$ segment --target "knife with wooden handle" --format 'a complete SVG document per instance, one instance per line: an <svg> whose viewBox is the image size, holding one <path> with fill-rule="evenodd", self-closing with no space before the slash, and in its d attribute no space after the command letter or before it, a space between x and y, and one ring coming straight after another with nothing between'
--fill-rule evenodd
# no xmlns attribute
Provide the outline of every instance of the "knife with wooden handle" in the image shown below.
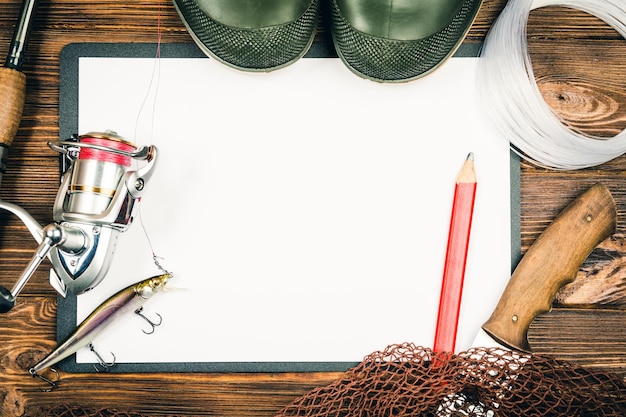
<svg viewBox="0 0 626 417"><path fill-rule="evenodd" d="M579 196L566 207L562 211L537 239L527 251L513 273L496 307L488 321L484 323L472 346L492 347L494 342L507 348L529 352L531 348L527 338L528 327L537 315L550 310L557 291L565 284L574 280L583 263L597 245L615 232L617 221L617 211L616 204L609 190L603 184L596 184Z"/></svg>

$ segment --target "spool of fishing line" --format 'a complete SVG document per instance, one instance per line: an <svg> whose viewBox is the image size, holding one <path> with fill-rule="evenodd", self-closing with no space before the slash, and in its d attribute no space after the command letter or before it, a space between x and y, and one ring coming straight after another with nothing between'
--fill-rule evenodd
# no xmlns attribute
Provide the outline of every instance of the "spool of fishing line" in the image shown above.
<svg viewBox="0 0 626 417"><path fill-rule="evenodd" d="M91 133L78 138L81 143L98 146L98 148L85 147L81 149L72 171L65 208L69 212L99 215L107 210L116 193L120 182L130 166L132 157L114 152L116 150L127 152L134 152L137 148L131 143L111 132L106 133Z"/></svg>
<svg viewBox="0 0 626 417"><path fill-rule="evenodd" d="M586 134L575 130L545 102L537 86L527 48L527 24L530 11L547 6L559 6L572 8L594 15L618 31L626 39L626 0L510 0L486 36L478 69L478 91L482 107L504 138L510 141L512 149L522 157L537 165L550 168L567 170L579 169L599 165L626 153L626 129L610 139Z"/></svg>

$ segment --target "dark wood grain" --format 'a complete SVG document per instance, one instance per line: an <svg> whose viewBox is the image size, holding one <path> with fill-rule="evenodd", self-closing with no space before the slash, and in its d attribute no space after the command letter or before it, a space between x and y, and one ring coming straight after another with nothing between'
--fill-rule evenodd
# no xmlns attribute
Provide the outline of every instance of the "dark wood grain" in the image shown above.
<svg viewBox="0 0 626 417"><path fill-rule="evenodd" d="M62 374L61 389L51 393L40 393L41 382L28 376L27 369L55 346L56 295L47 282L46 268L42 266L25 288L16 309L0 317L0 416L37 415L37 410L52 408L63 402L87 408L115 407L156 416L186 415L227 416L269 416L298 396L314 387L324 385L340 376L334 373L224 374ZM58 139L59 55L65 45L75 42L157 42L193 42L169 0L41 0L24 67L27 78L26 99L22 121L9 155L8 168L0 187L0 198L21 205L44 225L52 220L51 212L59 181L57 154L46 147L46 141ZM574 172L551 171L523 163L521 182L522 250L526 250L565 205L592 184L601 180L611 191L618 205L618 229L615 235L601 244L586 261L576 280L559 292L557 309L542 315L531 325L530 343L537 352L563 358L584 366L615 372L626 377L624 345L626 301L626 266L623 260L626 250L626 188L624 181L626 158L620 157L601 166ZM626 126L626 43L616 31L598 19L579 11L554 7L531 12L528 28L529 49L536 78L544 99L568 122L587 133L611 138ZM37 246L21 223L12 216L0 212L0 285L11 287ZM468 37L468 42L481 42L506 1L485 1ZM0 0L0 57L6 53L20 5L19 0ZM327 23L320 23L318 38L328 39Z"/></svg>
<svg viewBox="0 0 626 417"><path fill-rule="evenodd" d="M555 356L586 368L603 370L608 369L621 374L626 374L626 315L623 309L593 309L560 308L537 317L529 330L529 341L534 352L546 355Z"/></svg>

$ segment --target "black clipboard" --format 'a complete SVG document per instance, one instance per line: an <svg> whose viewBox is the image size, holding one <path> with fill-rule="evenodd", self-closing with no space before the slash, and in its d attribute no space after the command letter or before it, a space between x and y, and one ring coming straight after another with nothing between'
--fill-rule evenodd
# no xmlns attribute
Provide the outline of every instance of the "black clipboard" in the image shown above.
<svg viewBox="0 0 626 417"><path fill-rule="evenodd" d="M79 69L78 62L81 57L117 57L154 58L157 44L78 43L68 45L62 50L60 60L60 96L59 101L60 139L66 139L78 133L78 114L79 110L78 83ZM120 363L109 369L113 372L300 372L325 372L344 371L356 365L358 362L164 362L162 363ZM521 256L520 211L520 159L515 153L510 152L511 224L511 272L517 264ZM75 295L69 294L65 298L58 296L57 325L57 343L63 342L75 329L77 316L76 312L77 300ZM207 58L195 44L160 44L160 56L164 58ZM331 44L315 42L304 58L336 58L337 56ZM96 372L92 363L78 363L73 355L59 364L61 369L68 372ZM454 57L477 57L480 50L480 44L461 44Z"/></svg>

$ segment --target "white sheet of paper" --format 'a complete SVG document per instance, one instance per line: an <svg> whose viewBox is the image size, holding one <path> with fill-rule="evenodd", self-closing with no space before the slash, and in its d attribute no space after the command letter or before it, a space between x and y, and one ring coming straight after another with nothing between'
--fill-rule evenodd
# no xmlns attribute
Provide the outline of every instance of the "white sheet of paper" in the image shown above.
<svg viewBox="0 0 626 417"><path fill-rule="evenodd" d="M79 134L110 129L139 145L155 144L159 149L158 165L131 229L121 235L111 271L96 290L78 297L78 323L102 301L126 285L160 273L154 265L147 236L162 265L175 274L170 290L147 302L144 313L149 317L163 316L163 324L150 336L140 330L150 328L140 317L130 315L93 343L103 356L114 351L118 363L187 362L359 362L365 355L394 343L411 342L432 348L455 179L469 151L475 155L478 184L456 350L467 349L480 325L489 317L510 275L510 198L508 142L497 137L480 113L475 90L476 58L452 58L439 70L422 80L401 84L381 84L357 78L336 58L307 58L277 72L261 74L234 71L210 59L79 58ZM77 354L77 363L96 361L86 348Z"/></svg>

